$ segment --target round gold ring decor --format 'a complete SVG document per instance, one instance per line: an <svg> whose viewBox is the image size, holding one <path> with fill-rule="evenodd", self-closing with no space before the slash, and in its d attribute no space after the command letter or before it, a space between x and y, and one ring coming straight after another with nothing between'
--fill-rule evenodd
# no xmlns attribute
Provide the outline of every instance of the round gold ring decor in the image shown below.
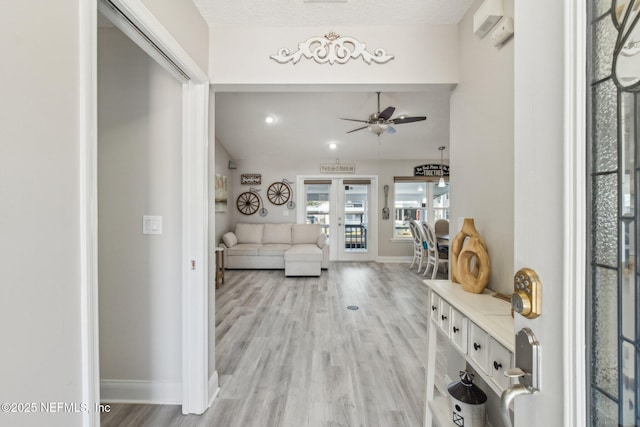
<svg viewBox="0 0 640 427"><path fill-rule="evenodd" d="M491 270L490 267L490 262L486 247L480 238L475 236L470 238L464 246L458 257L457 274L464 291L478 294L483 292L489 282ZM472 269L472 261L474 265Z"/></svg>

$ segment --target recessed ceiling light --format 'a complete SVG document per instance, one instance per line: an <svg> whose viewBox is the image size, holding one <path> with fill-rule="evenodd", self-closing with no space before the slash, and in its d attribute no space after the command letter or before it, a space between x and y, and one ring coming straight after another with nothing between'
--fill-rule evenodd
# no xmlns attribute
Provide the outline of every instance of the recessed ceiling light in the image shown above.
<svg viewBox="0 0 640 427"><path fill-rule="evenodd" d="M266 116L265 121L265 123L269 124L273 124L275 122L275 118L274 117L269 115L270 116Z"/></svg>
<svg viewBox="0 0 640 427"><path fill-rule="evenodd" d="M329 146L330 149L335 150L337 147L336 143L330 143Z"/></svg>

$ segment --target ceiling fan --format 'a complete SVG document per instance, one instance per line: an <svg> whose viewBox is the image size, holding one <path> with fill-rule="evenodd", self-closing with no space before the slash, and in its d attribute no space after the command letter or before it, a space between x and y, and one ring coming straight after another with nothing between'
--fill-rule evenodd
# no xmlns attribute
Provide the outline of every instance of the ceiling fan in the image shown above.
<svg viewBox="0 0 640 427"><path fill-rule="evenodd" d="M378 108L378 112L371 114L367 120L363 120L346 118L340 118L341 120L345 120L366 123L366 125L349 131L346 133L351 133L360 130L367 129L378 136L385 132L392 134L396 132L395 128L390 125L409 123L426 120L426 116L401 116L391 119L396 107L389 106L382 111L380 111L380 92L377 92Z"/></svg>

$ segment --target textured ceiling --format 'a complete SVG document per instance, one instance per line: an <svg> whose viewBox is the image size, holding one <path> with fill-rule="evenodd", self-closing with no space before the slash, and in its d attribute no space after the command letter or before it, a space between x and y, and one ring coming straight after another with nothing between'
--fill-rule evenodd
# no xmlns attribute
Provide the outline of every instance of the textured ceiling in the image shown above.
<svg viewBox="0 0 640 427"><path fill-rule="evenodd" d="M302 0L194 0L195 4L210 26L257 26L280 27L321 26L349 25L354 26L399 25L437 24L457 24L474 0L405 0L401 1L383 0L350 0L338 3L306 3Z"/></svg>

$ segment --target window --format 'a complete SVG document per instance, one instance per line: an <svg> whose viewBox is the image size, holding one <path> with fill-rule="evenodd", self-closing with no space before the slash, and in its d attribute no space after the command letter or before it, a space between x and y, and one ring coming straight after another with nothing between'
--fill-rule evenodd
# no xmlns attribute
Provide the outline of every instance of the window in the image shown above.
<svg viewBox="0 0 640 427"><path fill-rule="evenodd" d="M414 220L433 223L438 219L449 219L449 184L447 181L445 187L438 187L437 182L425 177L394 177L394 226L393 239L411 239L411 234L409 228L409 221Z"/></svg>

